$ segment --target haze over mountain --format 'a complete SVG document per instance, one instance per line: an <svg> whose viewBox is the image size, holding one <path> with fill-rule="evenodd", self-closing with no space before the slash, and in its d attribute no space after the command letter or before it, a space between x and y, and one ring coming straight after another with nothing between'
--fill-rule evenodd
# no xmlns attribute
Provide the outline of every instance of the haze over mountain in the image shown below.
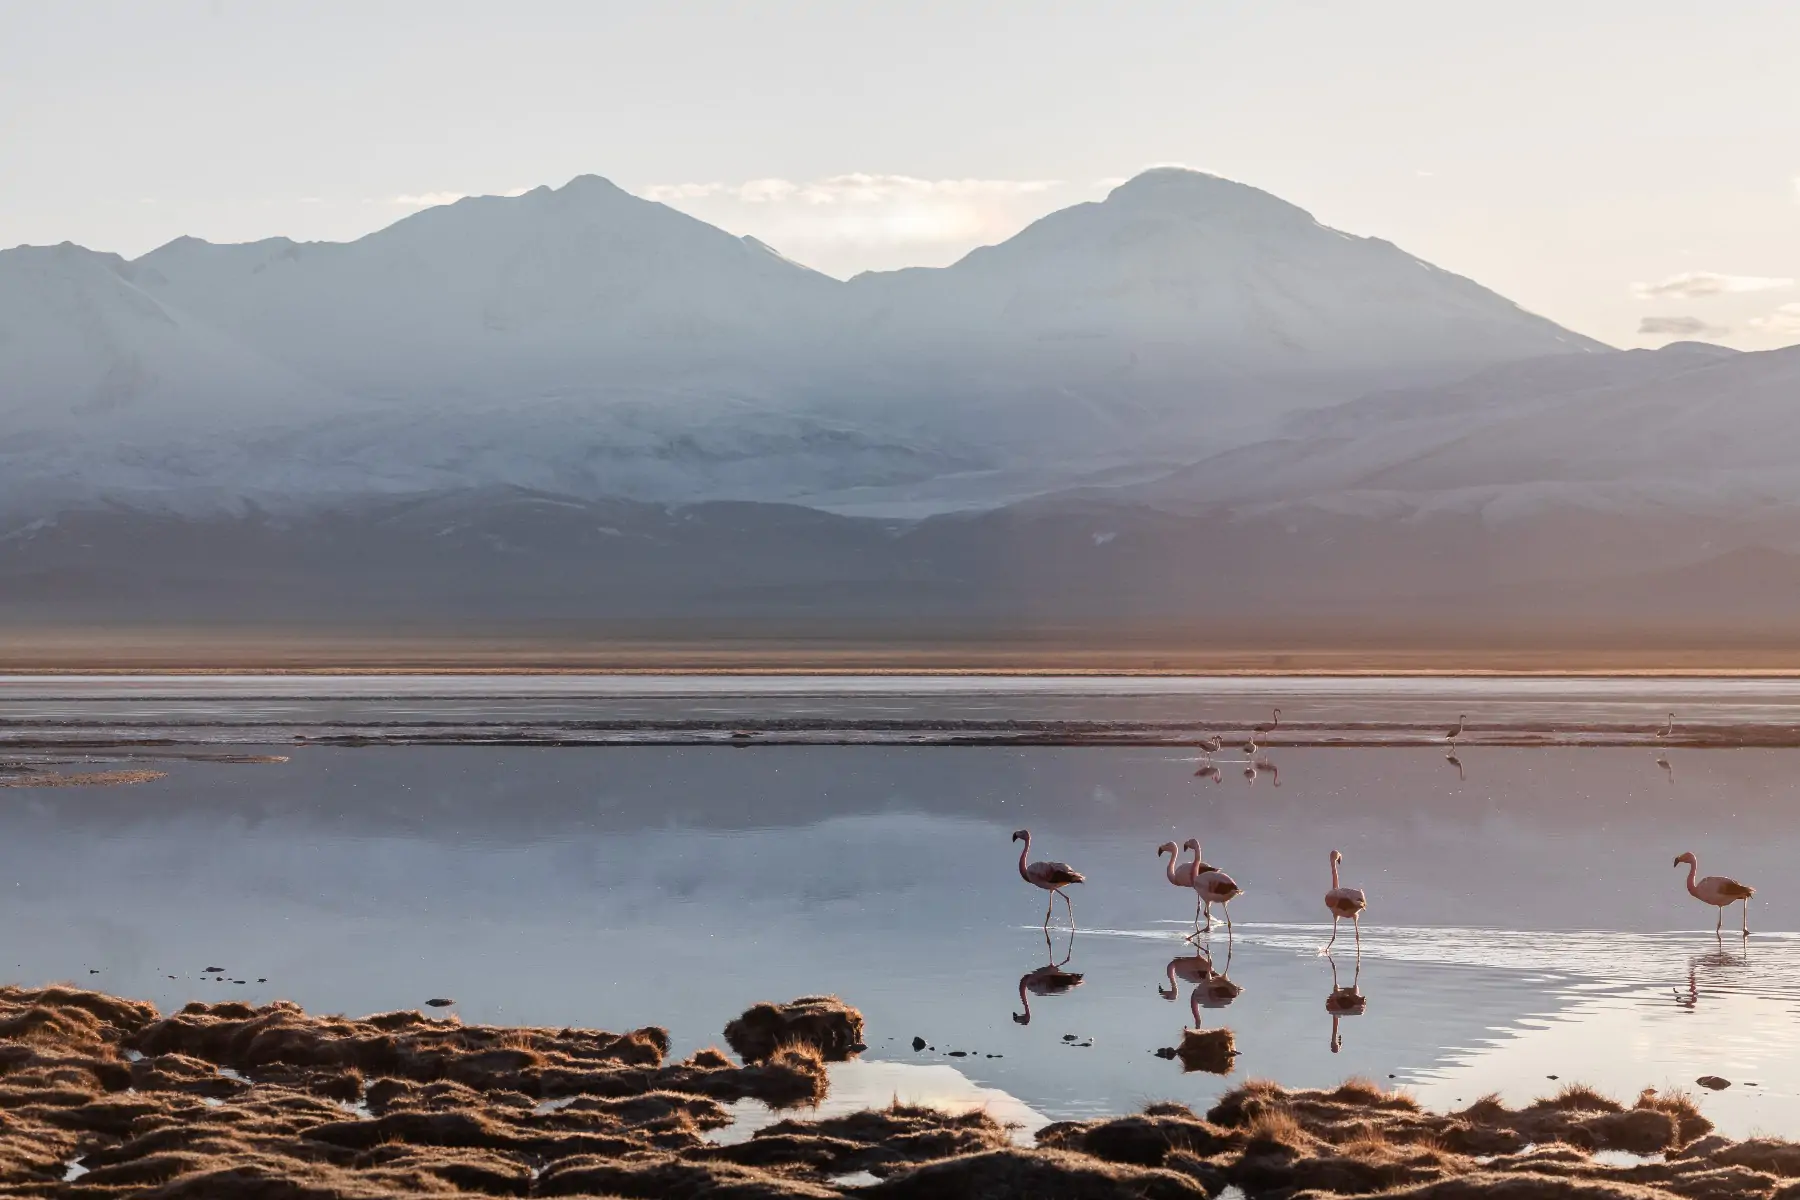
<svg viewBox="0 0 1800 1200"><path fill-rule="evenodd" d="M13 431L38 439L4 456L15 495L40 475L99 494L228 495L235 489L264 503L499 484L675 501L725 497L853 502L859 492L924 509L1027 495L1098 472L1180 461L1267 433L1283 413L1344 401L1370 388L1444 379L1511 358L1602 348L1387 243L1334 231L1266 192L1195 172L1157 169L1120 186L1105 201L1060 211L952 266L836 280L591 175L515 197L477 197L422 212L352 243L214 245L184 237L131 263L69 247L0 253L0 287L18 313L3 361ZM132 425L119 453L115 421ZM66 438L80 408L80 438Z"/></svg>
<svg viewBox="0 0 1800 1200"><path fill-rule="evenodd" d="M1484 629L1795 627L1784 607L1800 574L1800 348L1749 354L1688 342L1653 351L1611 351L1384 242L1336 232L1266 192L1195 172L1155 170L946 267L835 279L597 178L427 210L353 243L214 245L183 238L132 262L70 245L0 251L0 616L114 621L202 614L252 620L759 620L968 628L1019 621L1130 630L1203 622L1250 637L1326 629Z"/></svg>

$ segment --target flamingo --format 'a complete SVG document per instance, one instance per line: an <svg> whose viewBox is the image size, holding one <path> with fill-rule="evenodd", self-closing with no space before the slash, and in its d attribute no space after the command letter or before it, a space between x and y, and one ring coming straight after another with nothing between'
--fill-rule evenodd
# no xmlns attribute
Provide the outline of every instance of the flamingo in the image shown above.
<svg viewBox="0 0 1800 1200"><path fill-rule="evenodd" d="M1206 913L1206 927L1209 931L1213 924L1209 908L1214 904L1218 904L1224 912L1228 928L1228 937L1231 933L1231 921L1228 908L1228 903L1244 890L1225 872L1215 869L1196 873L1192 886Z"/></svg>
<svg viewBox="0 0 1800 1200"><path fill-rule="evenodd" d="M1669 712L1667 719L1667 724L1655 733L1655 737L1659 739L1666 739L1672 736L1674 724L1674 712Z"/></svg>
<svg viewBox="0 0 1800 1200"><path fill-rule="evenodd" d="M1252 733L1247 741L1243 744L1241 748L1244 754L1249 758L1253 758L1260 749L1257 739L1259 731Z"/></svg>
<svg viewBox="0 0 1800 1200"><path fill-rule="evenodd" d="M1727 877L1709 876L1696 881L1697 859L1691 850L1677 856L1672 865L1688 864L1690 868L1686 886L1690 895L1703 902L1719 908L1719 917L1715 932L1722 930L1723 911L1732 903L1743 902L1743 934L1747 937L1747 901L1756 893L1754 888Z"/></svg>
<svg viewBox="0 0 1800 1200"><path fill-rule="evenodd" d="M1196 876L1217 869L1201 861L1200 855L1201 847L1197 839L1189 838L1182 844L1181 849L1192 851L1193 858L1187 862L1177 864L1179 852L1173 842L1166 842L1158 847L1159 859L1165 852L1171 856L1165 867L1166 877L1171 884L1180 887L1192 887ZM1195 926L1198 927L1204 902L1199 902L1196 907Z"/></svg>
<svg viewBox="0 0 1800 1200"><path fill-rule="evenodd" d="M1029 996L1050 997L1064 994L1083 982L1084 974L1062 970L1072 957L1074 931L1071 927L1069 948L1063 960L1059 962L1053 960L1053 951L1046 931L1047 954L1052 960L1020 977L1018 984L1019 999L1024 1009L1023 1013L1012 1013L1013 1020L1019 1025L1028 1025L1031 1020Z"/></svg>
<svg viewBox="0 0 1800 1200"><path fill-rule="evenodd" d="M1357 952L1360 957L1360 914L1366 907L1366 896L1361 889L1340 886L1338 865L1343 857L1337 849L1330 851L1331 888L1324 896L1325 905L1333 918L1333 930L1331 939L1321 953L1327 952L1335 941L1339 920L1345 918L1352 919L1356 937Z"/></svg>
<svg viewBox="0 0 1800 1200"><path fill-rule="evenodd" d="M1366 1011L1367 999L1358 989L1360 973L1360 958L1358 958L1352 984L1346 988L1339 988L1335 960L1328 957L1331 966L1333 987L1325 1002L1325 1007L1333 1022L1329 1046L1333 1054L1341 1050L1342 1040L1339 1030L1339 1022L1342 1017L1361 1015Z"/></svg>
<svg viewBox="0 0 1800 1200"><path fill-rule="evenodd" d="M1460 714L1455 726L1446 732L1445 737L1449 744L1454 748L1458 740L1465 730L1466 714Z"/></svg>
<svg viewBox="0 0 1800 1200"><path fill-rule="evenodd" d="M1272 711L1272 719L1269 723L1257 726L1254 731L1257 734L1273 733L1279 726L1281 709L1275 707Z"/></svg>
<svg viewBox="0 0 1800 1200"><path fill-rule="evenodd" d="M1071 930L1074 926L1071 900L1063 888L1069 885L1084 882L1086 878L1064 863L1057 861L1041 861L1027 864L1026 860L1030 845L1030 831L1021 829L1012 834L1012 841L1023 841L1018 867L1020 875L1025 881L1050 893L1048 900L1044 925L1048 926L1055 896L1061 895L1067 905Z"/></svg>
<svg viewBox="0 0 1800 1200"><path fill-rule="evenodd" d="M1216 734L1200 740L1196 743L1196 747L1204 753L1209 759L1221 749L1222 745L1221 738Z"/></svg>

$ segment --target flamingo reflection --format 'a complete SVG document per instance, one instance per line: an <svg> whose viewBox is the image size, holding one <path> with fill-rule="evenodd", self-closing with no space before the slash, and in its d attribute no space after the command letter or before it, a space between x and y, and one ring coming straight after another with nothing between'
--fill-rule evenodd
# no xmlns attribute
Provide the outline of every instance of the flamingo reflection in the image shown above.
<svg viewBox="0 0 1800 1200"><path fill-rule="evenodd" d="M1158 986L1158 992L1165 1000L1174 1001L1179 993L1178 979L1182 982L1198 985L1214 976L1213 962L1208 954L1196 947L1192 955L1178 956L1168 961L1165 970L1168 987Z"/></svg>
<svg viewBox="0 0 1800 1200"><path fill-rule="evenodd" d="M1055 960L1052 943L1047 930L1045 934L1047 963L1023 974L1018 981L1018 996L1024 1012L1011 1014L1018 1025L1029 1025L1031 1020L1030 997L1034 995L1043 998L1063 995L1081 984L1084 978L1083 974L1064 970L1072 957L1075 930L1071 928L1066 953L1060 961Z"/></svg>
<svg viewBox="0 0 1800 1200"><path fill-rule="evenodd" d="M1459 782L1466 782L1466 774L1462 762L1453 750L1445 755L1445 762L1453 767L1457 770L1459 777Z"/></svg>
<svg viewBox="0 0 1800 1200"><path fill-rule="evenodd" d="M1360 968L1360 956L1356 961L1352 984L1347 987L1339 987L1336 960L1328 955L1332 974L1332 989L1325 1001L1325 1007L1332 1020L1329 1046L1332 1053L1341 1052L1342 1040L1339 1026L1340 1018L1363 1015L1368 999L1359 992Z"/></svg>
<svg viewBox="0 0 1800 1200"><path fill-rule="evenodd" d="M1699 976L1703 973L1709 975L1709 984L1717 981L1748 967L1748 941L1742 943L1742 952L1735 954L1725 950L1722 935L1715 934L1719 946L1713 953L1689 957L1686 990L1673 989L1675 1001L1680 1007L1695 1010L1701 993L1698 983Z"/></svg>

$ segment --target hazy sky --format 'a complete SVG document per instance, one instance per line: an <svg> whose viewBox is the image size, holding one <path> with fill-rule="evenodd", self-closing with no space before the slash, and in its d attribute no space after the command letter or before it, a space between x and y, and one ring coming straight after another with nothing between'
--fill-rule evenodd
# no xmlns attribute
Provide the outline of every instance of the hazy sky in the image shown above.
<svg viewBox="0 0 1800 1200"><path fill-rule="evenodd" d="M510 191L592 172L671 203L830 272L945 262L1153 163L1182 162L1267 188L1345 230L1382 236L1583 332L1617 344L1651 344L1682 332L1755 348L1800 340L1800 2L1789 0L1513 0L1483 4L1422 0L1069 3L1023 0L683 3L678 0L360 0L356 2L0 0L0 246L69 240L134 256L182 233L215 240L352 238L454 194Z"/></svg>

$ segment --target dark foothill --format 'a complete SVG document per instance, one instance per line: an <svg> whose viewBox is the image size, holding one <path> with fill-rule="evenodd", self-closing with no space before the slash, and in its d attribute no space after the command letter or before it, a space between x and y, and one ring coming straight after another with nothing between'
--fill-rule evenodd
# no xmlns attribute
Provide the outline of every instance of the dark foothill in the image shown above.
<svg viewBox="0 0 1800 1200"><path fill-rule="evenodd" d="M926 1042L922 1037L916 1036L912 1040L912 1048L915 1052L922 1051L926 1048Z"/></svg>
<svg viewBox="0 0 1800 1200"><path fill-rule="evenodd" d="M1695 1080L1696 1084L1707 1089L1716 1091L1725 1089L1731 1086L1731 1081L1715 1075L1705 1075Z"/></svg>
<svg viewBox="0 0 1800 1200"><path fill-rule="evenodd" d="M426 1001L426 1006L437 1008L453 1006L456 1002L452 999L439 997L441 998L433 998Z"/></svg>

